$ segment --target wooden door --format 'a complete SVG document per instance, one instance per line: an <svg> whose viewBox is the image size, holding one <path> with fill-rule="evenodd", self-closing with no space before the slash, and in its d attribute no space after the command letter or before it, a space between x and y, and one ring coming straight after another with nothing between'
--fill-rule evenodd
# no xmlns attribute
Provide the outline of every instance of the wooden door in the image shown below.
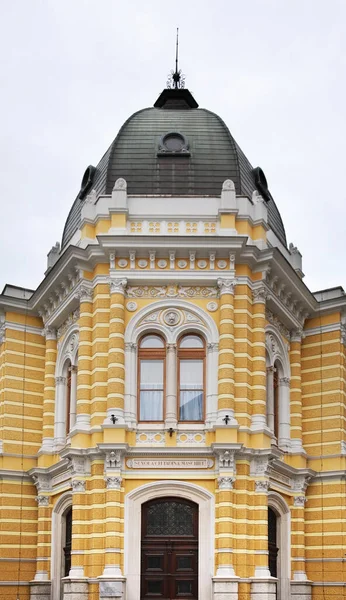
<svg viewBox="0 0 346 600"><path fill-rule="evenodd" d="M195 503L179 498L160 498L145 503L142 508L141 575L141 600L152 600L157 599L166 600L191 599L198 600L198 507Z"/></svg>
<svg viewBox="0 0 346 600"><path fill-rule="evenodd" d="M270 576L277 578L278 576L278 555L279 549L277 546L277 516L275 512L269 506L268 511L268 540L269 562L269 566ZM276 591L276 598L277 596L277 589Z"/></svg>

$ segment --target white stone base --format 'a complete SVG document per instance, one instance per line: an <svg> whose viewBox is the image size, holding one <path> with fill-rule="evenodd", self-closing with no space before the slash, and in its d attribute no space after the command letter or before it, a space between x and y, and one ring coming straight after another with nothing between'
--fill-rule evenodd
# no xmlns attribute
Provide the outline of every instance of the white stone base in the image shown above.
<svg viewBox="0 0 346 600"><path fill-rule="evenodd" d="M30 600L51 600L51 582L46 580L47 581L34 581L30 583Z"/></svg>
<svg viewBox="0 0 346 600"><path fill-rule="evenodd" d="M213 600L238 600L238 578L214 577L213 580Z"/></svg>
<svg viewBox="0 0 346 600"><path fill-rule="evenodd" d="M267 578L269 579L261 578L256 579L254 577L251 581L251 600L276 600L276 589L277 579L273 578ZM287 598L282 600L288 600Z"/></svg>
<svg viewBox="0 0 346 600"><path fill-rule="evenodd" d="M104 579L106 578L100 578L99 589L99 600L112 600L126 597L125 596L125 578Z"/></svg>
<svg viewBox="0 0 346 600"><path fill-rule="evenodd" d="M75 579L71 580L71 579L67 577L62 579L63 591L63 600L88 600L88 582L84 579Z"/></svg>
<svg viewBox="0 0 346 600"><path fill-rule="evenodd" d="M311 581L291 581L291 600L311 600L312 596L311 587Z"/></svg>

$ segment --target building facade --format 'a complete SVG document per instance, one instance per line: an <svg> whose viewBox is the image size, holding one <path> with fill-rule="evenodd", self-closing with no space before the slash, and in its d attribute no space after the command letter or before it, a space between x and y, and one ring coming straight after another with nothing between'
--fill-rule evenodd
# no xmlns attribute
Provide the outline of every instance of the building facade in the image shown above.
<svg viewBox="0 0 346 600"><path fill-rule="evenodd" d="M46 275L36 291L6 286L0 298L0 487L1 496L0 597L10 600L186 599L197 600L328 600L346 597L345 558L346 527L345 342L346 297L341 287L312 294L303 281L302 258L297 248L287 244L283 223L262 170L251 166L220 117L200 108L187 89L166 89L152 107L131 115L96 168L88 166L65 226L62 242L50 250Z"/></svg>

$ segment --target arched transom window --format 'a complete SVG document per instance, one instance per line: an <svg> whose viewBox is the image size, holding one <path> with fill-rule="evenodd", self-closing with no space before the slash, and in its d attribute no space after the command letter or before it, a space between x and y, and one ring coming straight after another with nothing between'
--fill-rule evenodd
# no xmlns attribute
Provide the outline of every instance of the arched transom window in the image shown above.
<svg viewBox="0 0 346 600"><path fill-rule="evenodd" d="M139 402L138 411L140 421L161 422L164 418L164 400L165 378L165 363L166 353L165 342L161 336L154 334L150 334L141 338L139 345L138 358L138 398Z"/></svg>
<svg viewBox="0 0 346 600"><path fill-rule="evenodd" d="M195 422L202 422L204 419L205 373L205 344L203 339L197 335L188 334L180 338L178 346L178 417L179 421Z"/></svg>

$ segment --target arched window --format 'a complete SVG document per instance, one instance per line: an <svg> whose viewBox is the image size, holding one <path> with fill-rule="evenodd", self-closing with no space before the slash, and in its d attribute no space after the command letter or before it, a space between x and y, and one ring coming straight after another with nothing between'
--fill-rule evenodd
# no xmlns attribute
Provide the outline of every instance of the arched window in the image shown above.
<svg viewBox="0 0 346 600"><path fill-rule="evenodd" d="M289 449L291 444L290 435L290 366L287 348L284 343L281 336L271 328L267 327L266 338L267 391L266 398L267 425L273 434L273 442L283 449Z"/></svg>
<svg viewBox="0 0 346 600"><path fill-rule="evenodd" d="M200 336L189 334L180 338L178 349L178 417L179 421L194 422L200 422L204 420L205 357L206 353L204 340Z"/></svg>
<svg viewBox="0 0 346 600"><path fill-rule="evenodd" d="M164 415L165 360L166 354L165 343L161 336L154 334L149 334L141 338L139 345L138 358L138 398L139 404L138 408L139 420L142 421L158 422L163 421Z"/></svg>
<svg viewBox="0 0 346 600"><path fill-rule="evenodd" d="M69 361L67 362L66 385L66 398L65 402L66 406L65 423L66 432L66 436L68 435L70 431L71 425L70 421L71 421L71 379L72 379L71 374L71 362Z"/></svg>
<svg viewBox="0 0 346 600"><path fill-rule="evenodd" d="M277 362L274 366L273 379L273 432L276 439L278 441L279 433L279 372Z"/></svg>

